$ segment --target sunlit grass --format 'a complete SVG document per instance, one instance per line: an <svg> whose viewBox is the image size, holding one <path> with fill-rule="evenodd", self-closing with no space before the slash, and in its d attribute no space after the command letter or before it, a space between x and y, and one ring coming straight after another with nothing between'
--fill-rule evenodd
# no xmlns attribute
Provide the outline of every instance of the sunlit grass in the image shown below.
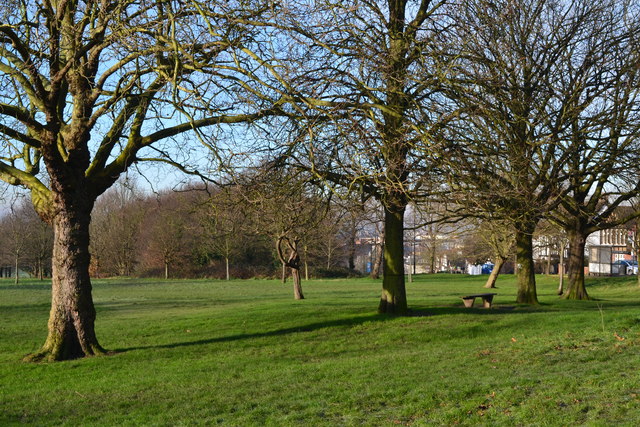
<svg viewBox="0 0 640 427"><path fill-rule="evenodd" d="M304 282L305 301L294 301L291 287L275 281L182 281L116 280L94 281L94 298L98 312L97 333L102 345L116 353L111 356L47 364L27 364L19 360L44 342L49 306L49 285L32 280L16 286L9 281L0 281L0 308L3 314L0 326L0 425L23 423L43 425L174 425L178 424L265 425L475 425L583 424L606 425L633 425L640 416L640 307L640 289L633 278L590 279L589 293L596 301L565 301L556 297L557 276L538 276L540 307L517 306L514 279L508 276L499 279L494 309L465 309L459 296L481 292L484 276L438 275L417 277L407 288L414 317L392 318L375 314L381 283L365 279Z"/></svg>

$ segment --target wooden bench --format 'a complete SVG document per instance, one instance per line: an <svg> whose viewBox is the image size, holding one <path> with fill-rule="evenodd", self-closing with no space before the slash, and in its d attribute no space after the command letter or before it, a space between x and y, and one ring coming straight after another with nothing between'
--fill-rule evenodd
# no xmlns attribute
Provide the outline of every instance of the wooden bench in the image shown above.
<svg viewBox="0 0 640 427"><path fill-rule="evenodd" d="M470 295L461 297L463 300L465 307L472 308L474 304L476 298L482 298L483 302L483 307L487 308L491 308L492 304L493 296L498 294L496 293L485 293L483 294Z"/></svg>

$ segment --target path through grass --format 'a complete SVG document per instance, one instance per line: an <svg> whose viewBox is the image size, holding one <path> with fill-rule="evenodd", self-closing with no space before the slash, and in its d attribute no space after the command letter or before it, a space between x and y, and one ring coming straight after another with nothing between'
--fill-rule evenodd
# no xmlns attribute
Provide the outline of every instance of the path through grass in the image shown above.
<svg viewBox="0 0 640 427"><path fill-rule="evenodd" d="M94 297L98 311L97 334L102 345L116 353L111 356L48 364L21 363L22 356L37 349L45 340L50 295L48 286L34 280L17 286L0 280L0 425L25 423L43 425L375 425L534 425L635 425L640 417L640 290L632 279L616 278L590 280L588 290L598 301L580 302L559 300L554 293L557 277L538 276L540 307L516 306L514 278L506 276L499 280L494 309L464 309L459 296L480 291L484 277L438 275L420 276L408 288L408 299L417 316L393 319L375 314L381 284L367 279L304 282L305 301L293 301L291 288L276 281L189 281L107 280L94 282Z"/></svg>

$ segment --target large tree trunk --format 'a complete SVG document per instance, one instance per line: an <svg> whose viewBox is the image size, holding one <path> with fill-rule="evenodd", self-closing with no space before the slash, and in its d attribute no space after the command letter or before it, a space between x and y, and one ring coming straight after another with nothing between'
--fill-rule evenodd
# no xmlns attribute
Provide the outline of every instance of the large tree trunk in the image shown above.
<svg viewBox="0 0 640 427"><path fill-rule="evenodd" d="M586 290L584 278L584 253L587 234L584 228L578 227L568 231L569 243L568 282L568 287L563 297L567 299L585 300L589 300L590 298Z"/></svg>
<svg viewBox="0 0 640 427"><path fill-rule="evenodd" d="M535 222L530 222L525 224L521 224L517 227L515 240L516 244L517 281L518 285L517 297L516 302L522 304L538 304L536 288L533 255L533 247L532 238L535 227Z"/></svg>
<svg viewBox="0 0 640 427"><path fill-rule="evenodd" d="M495 260L496 261L492 271L491 272L485 285L484 284L484 288L496 288L495 284L500 273L500 271L506 260L504 257L497 256Z"/></svg>
<svg viewBox="0 0 640 427"><path fill-rule="evenodd" d="M98 342L95 334L94 325L96 314L92 298L89 270L90 257L89 250L89 237L90 207L80 208L72 206L66 209L61 209L53 219L54 241L52 263L52 302L48 326L48 336L42 349L36 354L27 357L28 360L36 361L43 360L49 361L70 359L101 354L105 352Z"/></svg>
<svg viewBox="0 0 640 427"><path fill-rule="evenodd" d="M383 286L381 298L378 310L381 313L404 315L408 310L406 296L404 269L404 216L405 206L400 207L385 207L385 230L383 268Z"/></svg>

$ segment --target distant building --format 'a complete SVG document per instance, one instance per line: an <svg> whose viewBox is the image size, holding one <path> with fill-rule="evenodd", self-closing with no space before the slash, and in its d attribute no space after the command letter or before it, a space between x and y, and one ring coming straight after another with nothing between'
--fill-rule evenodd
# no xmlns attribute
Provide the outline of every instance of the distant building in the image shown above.
<svg viewBox="0 0 640 427"><path fill-rule="evenodd" d="M635 231L624 227L618 227L610 229L601 230L590 235L587 241L588 263L588 274L593 275L623 275L629 273L629 262L635 263L632 246L635 239Z"/></svg>
<svg viewBox="0 0 640 427"><path fill-rule="evenodd" d="M594 275L619 275L630 274L634 271L633 266L638 264L634 254L633 246L635 239L635 230L631 227L622 226L614 228L596 231L587 237L585 248L585 274ZM538 272L547 270L543 266L547 265L550 273L555 274L558 270L559 257L557 245L553 245L551 239L544 236L538 236L534 241L534 257ZM564 256L565 264L568 260L568 247L566 247Z"/></svg>
<svg viewBox="0 0 640 427"><path fill-rule="evenodd" d="M451 270L450 255L461 250L463 243L460 236L450 232L430 232L420 229L418 231L406 233L404 241L404 268L406 273L424 274ZM373 236L363 236L356 239L356 252L355 263L356 269L364 273L370 273L378 256L378 252L381 248L381 236Z"/></svg>
<svg viewBox="0 0 640 427"><path fill-rule="evenodd" d="M561 240L563 240L556 235L549 235L541 234L534 237L533 242L533 256L535 263L536 273L557 274L559 270L560 256L560 251L562 247ZM568 245L565 245L564 250L563 259L566 260L567 258Z"/></svg>

